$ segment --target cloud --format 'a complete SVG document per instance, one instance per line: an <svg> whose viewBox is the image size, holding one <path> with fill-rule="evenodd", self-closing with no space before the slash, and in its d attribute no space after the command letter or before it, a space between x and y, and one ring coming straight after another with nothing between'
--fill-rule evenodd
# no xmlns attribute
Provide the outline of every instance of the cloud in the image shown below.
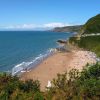
<svg viewBox="0 0 100 100"><path fill-rule="evenodd" d="M20 30L29 30L42 29L51 29L55 27L60 27L69 26L71 24L63 23L58 23L60 22L56 23L58 22L52 22L54 23L41 24L42 25L32 24L25 24L15 25L1 26L0 25L0 29L15 30L13 29Z"/></svg>
<svg viewBox="0 0 100 100"><path fill-rule="evenodd" d="M32 29L36 28L36 25L32 24L24 24L22 25L11 25L2 27L2 28L9 29Z"/></svg>
<svg viewBox="0 0 100 100"><path fill-rule="evenodd" d="M61 23L47 23L49 24L44 24L44 27L49 28L60 27L69 26L71 24Z"/></svg>

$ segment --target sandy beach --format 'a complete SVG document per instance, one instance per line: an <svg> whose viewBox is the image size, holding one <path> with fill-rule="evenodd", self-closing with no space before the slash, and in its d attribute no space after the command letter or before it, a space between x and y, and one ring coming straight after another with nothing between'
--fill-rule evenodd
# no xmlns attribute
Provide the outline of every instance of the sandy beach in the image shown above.
<svg viewBox="0 0 100 100"><path fill-rule="evenodd" d="M20 78L20 79L24 81L25 80L31 79L34 80L39 80L41 84L41 90L45 90L46 85L47 87L48 81L50 81L54 78L56 78L57 74L58 73L62 73L70 70L74 68L81 70L83 67L84 66L88 63L96 63L96 60L94 56L91 52L87 51L77 50L75 50L71 52L58 52L52 56L51 56L42 62L40 65L28 72L23 73Z"/></svg>

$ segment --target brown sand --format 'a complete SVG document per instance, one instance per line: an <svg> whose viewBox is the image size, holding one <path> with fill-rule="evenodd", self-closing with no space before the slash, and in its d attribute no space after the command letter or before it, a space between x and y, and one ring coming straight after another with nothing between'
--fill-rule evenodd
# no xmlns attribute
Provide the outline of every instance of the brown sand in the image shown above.
<svg viewBox="0 0 100 100"><path fill-rule="evenodd" d="M59 52L50 57L43 61L40 65L28 72L23 73L21 76L21 80L26 80L31 79L35 80L38 79L40 81L41 85L41 90L45 90L45 86L46 87L49 80L51 81L54 77L55 79L57 75L57 73L62 73L68 71L73 68L75 68L81 70L83 67L84 66L88 63L86 62L90 63L94 63L96 62L95 59L91 58L91 57L87 51L72 51L74 52L63 53L59 53Z"/></svg>

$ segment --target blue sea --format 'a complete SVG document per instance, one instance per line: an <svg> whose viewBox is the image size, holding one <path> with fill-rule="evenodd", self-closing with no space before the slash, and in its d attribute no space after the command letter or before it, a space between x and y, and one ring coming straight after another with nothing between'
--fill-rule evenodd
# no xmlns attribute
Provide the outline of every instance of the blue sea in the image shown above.
<svg viewBox="0 0 100 100"><path fill-rule="evenodd" d="M61 33L55 32L39 31L0 31L0 71L7 72L13 72L11 73L16 74L17 71L20 71L24 69L25 68L31 67L37 64L37 62L41 61L41 59L46 58L52 51L52 49L58 47L58 44L55 42L59 39L68 39L74 33Z"/></svg>

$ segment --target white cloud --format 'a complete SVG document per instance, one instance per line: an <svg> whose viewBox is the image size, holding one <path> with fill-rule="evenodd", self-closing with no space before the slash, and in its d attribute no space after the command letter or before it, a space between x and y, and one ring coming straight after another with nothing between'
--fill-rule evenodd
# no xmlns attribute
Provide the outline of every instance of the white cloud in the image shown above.
<svg viewBox="0 0 100 100"><path fill-rule="evenodd" d="M49 28L60 27L69 26L71 24L61 23L47 23L49 24L44 24L44 27Z"/></svg>
<svg viewBox="0 0 100 100"><path fill-rule="evenodd" d="M1 26L0 25L0 29L8 29L6 30L12 29L10 30L15 29L19 30L17 29L21 30L19 29L26 30L28 29L29 30L33 29L31 30L38 29L50 29L51 27L51 29L55 27L60 27L69 26L71 24L61 23L57 22L59 23L55 22L52 22L54 23L40 24L42 25L32 24L25 24L15 25Z"/></svg>
<svg viewBox="0 0 100 100"><path fill-rule="evenodd" d="M36 25L32 24L24 24L22 25L11 25L2 27L2 28L9 29L32 29L36 28Z"/></svg>

